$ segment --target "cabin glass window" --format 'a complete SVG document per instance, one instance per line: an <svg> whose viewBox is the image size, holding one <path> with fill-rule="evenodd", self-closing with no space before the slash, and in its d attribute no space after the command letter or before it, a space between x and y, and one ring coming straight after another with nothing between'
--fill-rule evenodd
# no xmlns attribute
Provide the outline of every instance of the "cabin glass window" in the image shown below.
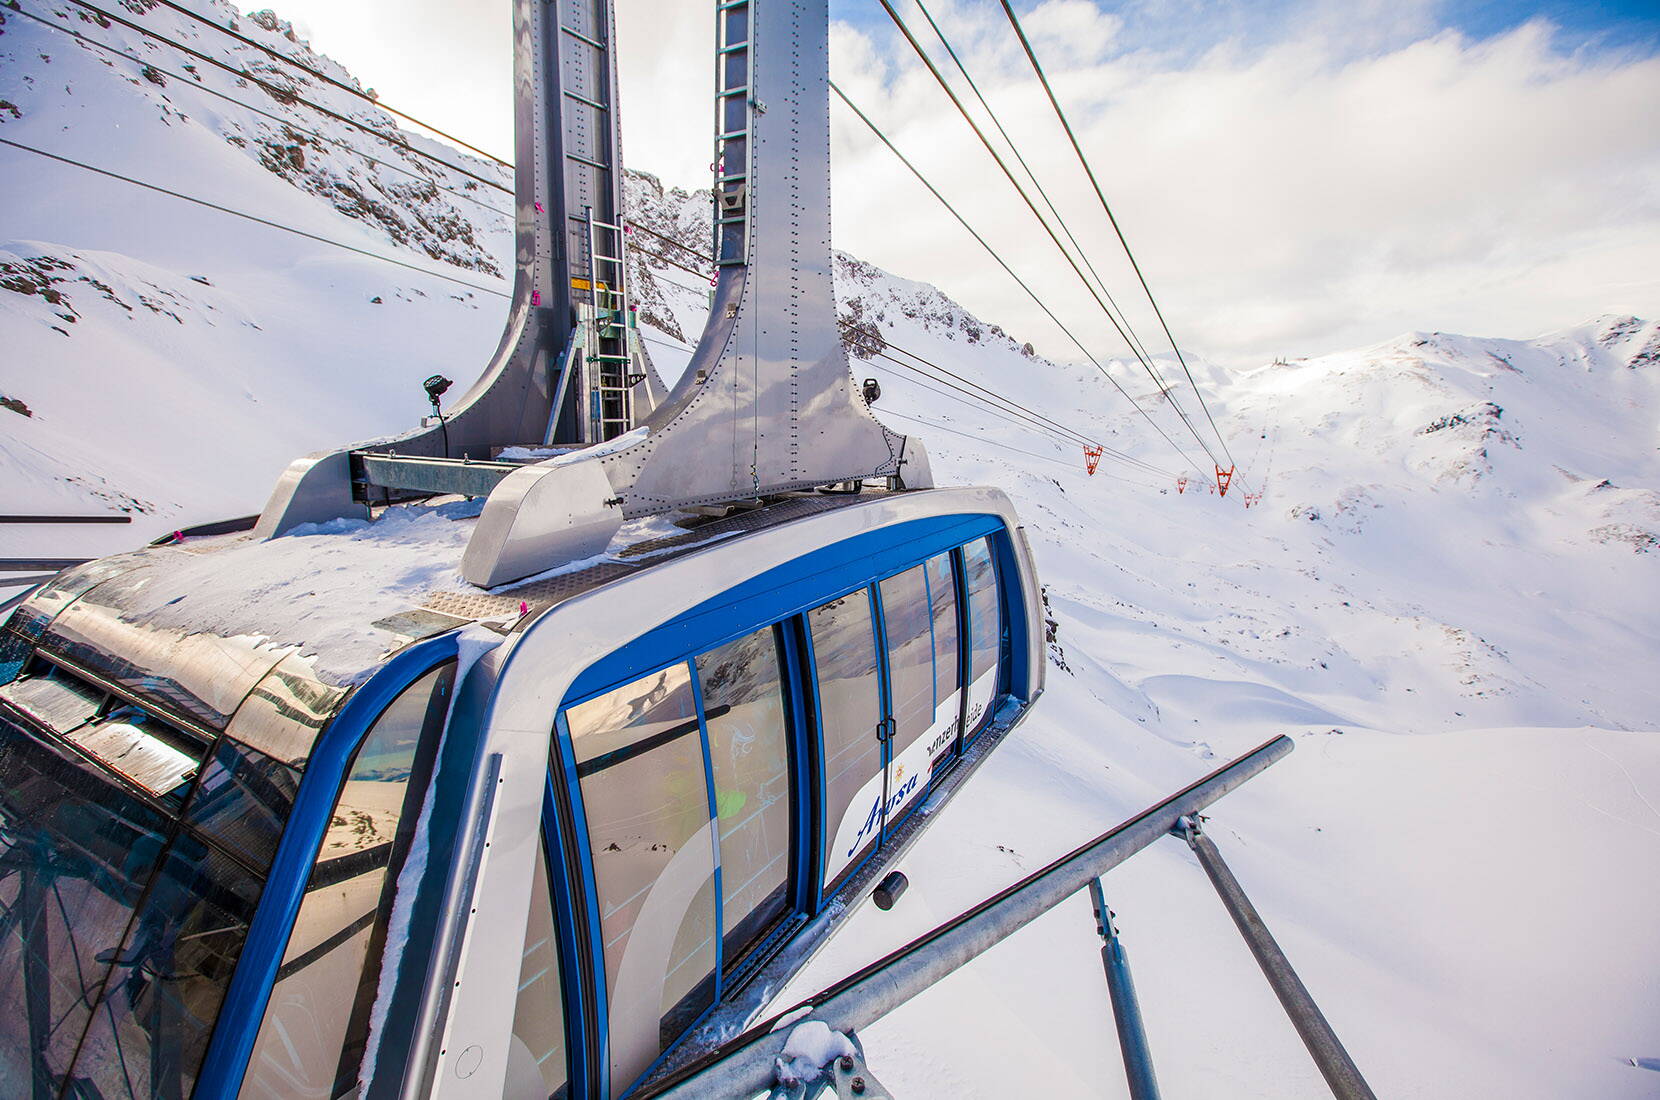
<svg viewBox="0 0 1660 1100"><path fill-rule="evenodd" d="M824 883L830 885L864 848L880 836L883 760L876 730L882 719L880 708L881 693L871 605L867 590L862 589L814 609L808 615L818 686L819 711L823 741L824 825Z"/></svg>
<svg viewBox="0 0 1660 1100"><path fill-rule="evenodd" d="M531 901L523 948L521 968L503 1100L561 1100L568 1095L568 1068L562 982L555 932L546 852L538 851L533 873Z"/></svg>
<svg viewBox="0 0 1660 1100"><path fill-rule="evenodd" d="M934 704L936 708L949 704L960 685L960 662L957 602L951 555L942 554L930 559L926 564L930 610L933 634L934 674Z"/></svg>
<svg viewBox="0 0 1660 1100"><path fill-rule="evenodd" d="M967 544L963 550L963 558L970 629L970 692L967 731L970 735L977 733L995 695L998 663L1001 644L1001 625L996 573L988 540L981 538Z"/></svg>
<svg viewBox="0 0 1660 1100"><path fill-rule="evenodd" d="M631 1082L713 1002L716 958L714 874L715 862L708 780L689 664L683 662L568 709L566 715L588 830L605 958L613 1078Z"/></svg>
<svg viewBox="0 0 1660 1100"><path fill-rule="evenodd" d="M16 666L21 676L0 687L0 974L0 1011L12 1024L0 1030L0 1076L23 1090L53 1093L67 1079L94 1093L172 1096L190 1092L262 886L266 864L203 830L187 806L208 741L145 708L121 701L68 670L41 660Z"/></svg>
<svg viewBox="0 0 1660 1100"><path fill-rule="evenodd" d="M924 568L918 566L880 582L884 631L886 636L892 716L895 722L891 752L896 761L933 723L934 678L932 632Z"/></svg>
<svg viewBox="0 0 1660 1100"><path fill-rule="evenodd" d="M774 627L769 626L696 658L712 765L721 868L724 963L730 965L787 910L791 846L791 780L785 703Z"/></svg>
<svg viewBox="0 0 1660 1100"><path fill-rule="evenodd" d="M222 736L206 763L187 811L187 818L212 839L254 866L265 868L270 865L298 789L299 772L227 736Z"/></svg>
<svg viewBox="0 0 1660 1100"><path fill-rule="evenodd" d="M338 1098L355 1090L379 978L379 965L396 879L425 792L425 773L447 712L456 665L451 661L431 671L402 692L379 717L358 748L332 812L258 1034L240 1096Z"/></svg>
<svg viewBox="0 0 1660 1100"><path fill-rule="evenodd" d="M0 1030L0 1063L8 1089L20 1094L51 1092L72 1076L89 1095L185 1095L190 1092L260 890L260 877L183 830L157 802L143 798L100 765L0 712L0 906L4 906L6 930L0 941L0 1011L11 1024Z"/></svg>

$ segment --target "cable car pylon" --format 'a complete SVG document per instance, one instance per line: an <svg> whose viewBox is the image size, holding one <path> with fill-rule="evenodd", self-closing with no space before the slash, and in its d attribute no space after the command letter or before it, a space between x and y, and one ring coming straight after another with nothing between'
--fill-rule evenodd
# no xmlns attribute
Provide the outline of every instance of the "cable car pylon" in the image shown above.
<svg viewBox="0 0 1660 1100"><path fill-rule="evenodd" d="M558 26L551 7L532 3L519 20L553 57L590 53L582 67L520 65L517 174L518 258L513 311L496 358L447 418L448 438L428 428L388 442L306 457L286 471L255 529L261 538L352 513L384 494L458 492L489 497L461 567L468 581L491 588L603 550L625 520L682 507L716 505L864 478L888 478L911 489L933 485L927 455L920 442L882 426L856 395L834 309L830 239L828 53L812 5L776 1L720 5L714 248L717 276L708 323L674 391L658 400L627 292L621 188L611 27L592 37ZM566 446L547 460L517 465L497 459L506 446ZM768 35L792 43L793 50L755 50ZM583 88L568 85L577 71L591 74ZM604 442L603 453L563 453Z"/></svg>

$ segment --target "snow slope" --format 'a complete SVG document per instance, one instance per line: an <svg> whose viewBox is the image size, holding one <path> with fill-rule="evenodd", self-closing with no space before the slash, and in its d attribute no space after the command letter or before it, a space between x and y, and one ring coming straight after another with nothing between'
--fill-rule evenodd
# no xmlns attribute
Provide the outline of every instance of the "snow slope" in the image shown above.
<svg viewBox="0 0 1660 1100"><path fill-rule="evenodd" d="M0 136L411 265L398 267L0 144L0 396L24 404L34 416L4 412L5 512L130 512L135 526L76 530L77 553L105 552L181 525L256 511L283 466L297 454L407 427L426 407L420 381L436 371L464 380L476 373L498 337L508 285L499 277L512 244L508 198L471 177L509 183L505 169L403 131L381 110L146 0L111 5L113 13L263 80L271 90L59 0L34 0L0 14ZM241 17L226 3L211 3L201 11L350 85L351 74L286 38L286 23ZM61 529L0 530L0 553L65 556ZM392 139L387 143L292 101L303 96ZM471 175L437 166L403 147L439 154ZM70 30L135 56L142 64L68 36Z"/></svg>
<svg viewBox="0 0 1660 1100"><path fill-rule="evenodd" d="M884 387L877 414L926 440L940 482L1002 485L1026 517L1056 628L1047 696L905 860L913 887L891 913L862 908L792 993L830 982L1264 739L1284 731L1299 741L1291 759L1217 805L1211 832L1381 1096L1638 1097L1660 1095L1660 1075L1625 1060L1660 1055L1660 682L1654 673L1660 581L1660 324L1615 316L1524 341L1413 333L1369 348L1226 373L1195 365L1244 480L1225 498L1204 490L1208 460L1153 383L1131 363L1106 367L1189 457L1176 453L1093 366L1051 362L928 286L840 257L839 306L864 346L909 350L1164 471L1156 475L1112 459L1088 476L1078 447L875 357L854 364ZM0 134L416 265L414 272L0 147L0 511L121 510L141 517L132 527L73 533L0 528L0 554L104 553L182 524L256 511L283 463L303 451L408 427L423 410L419 379L439 370L465 383L498 336L508 221L449 191L399 188L422 162L201 65L203 80L289 121L242 112L176 78L166 82L0 9ZM865 1035L876 1074L902 1097L1124 1094L1092 921L1081 896ZM1159 1073L1170 1096L1319 1096L1323 1087L1193 860L1171 840L1115 871L1106 884L1133 959ZM700 328L708 290L700 277L648 257L634 279L659 364L672 379ZM708 199L632 177L629 216L697 251L708 244ZM76 20L69 4L24 1L24 9L174 68L134 32ZM391 118L315 81L303 93L382 130ZM175 37L197 33L167 10L131 0L120 12ZM296 52L277 20L240 19L242 31ZM313 127L347 146L294 142L283 125ZM434 144L428 147L479 176L500 170ZM637 233L636 245L699 269L693 258ZM251 66L258 57L202 38L197 47ZM463 174L431 181L474 198ZM1174 395L1197 418L1185 381Z"/></svg>

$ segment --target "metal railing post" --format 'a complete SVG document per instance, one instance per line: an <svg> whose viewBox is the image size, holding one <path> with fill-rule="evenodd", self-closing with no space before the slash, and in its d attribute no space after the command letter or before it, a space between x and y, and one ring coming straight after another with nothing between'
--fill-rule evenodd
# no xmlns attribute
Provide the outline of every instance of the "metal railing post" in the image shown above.
<svg viewBox="0 0 1660 1100"><path fill-rule="evenodd" d="M1375 1096L1350 1057L1209 837L1205 835L1191 816L1184 817L1178 831L1190 845L1331 1090L1337 1100L1375 1100Z"/></svg>
<svg viewBox="0 0 1660 1100"><path fill-rule="evenodd" d="M1161 1100L1127 955L1113 923L1113 914L1105 900L1101 882L1098 877L1089 884L1089 892L1097 923L1097 930L1104 942L1101 953L1112 1004L1121 1053L1132 1100Z"/></svg>
<svg viewBox="0 0 1660 1100"><path fill-rule="evenodd" d="M1090 882L1174 830L1182 816L1190 816L1269 767L1294 749L1291 739L1280 735L1206 776L967 911L783 1014L796 1022L819 1019L838 1032L863 1028L909 1000L1088 886ZM697 1063L646 1082L635 1096L697 1100L752 1096L773 1087L775 1059L787 1041L789 1029L773 1030L781 1016L762 1022Z"/></svg>

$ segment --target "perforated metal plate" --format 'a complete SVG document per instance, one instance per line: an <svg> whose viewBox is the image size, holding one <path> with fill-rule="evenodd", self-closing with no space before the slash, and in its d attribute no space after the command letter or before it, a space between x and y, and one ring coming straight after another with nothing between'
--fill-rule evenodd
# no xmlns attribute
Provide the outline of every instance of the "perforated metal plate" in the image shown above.
<svg viewBox="0 0 1660 1100"><path fill-rule="evenodd" d="M423 605L429 610L474 620L532 616L568 599L618 579L707 546L811 516L866 502L886 490L871 490L861 494L816 494L791 497L756 509L707 522L686 533L647 539L623 549L611 560L587 568L540 578L491 592L479 590L435 592Z"/></svg>

